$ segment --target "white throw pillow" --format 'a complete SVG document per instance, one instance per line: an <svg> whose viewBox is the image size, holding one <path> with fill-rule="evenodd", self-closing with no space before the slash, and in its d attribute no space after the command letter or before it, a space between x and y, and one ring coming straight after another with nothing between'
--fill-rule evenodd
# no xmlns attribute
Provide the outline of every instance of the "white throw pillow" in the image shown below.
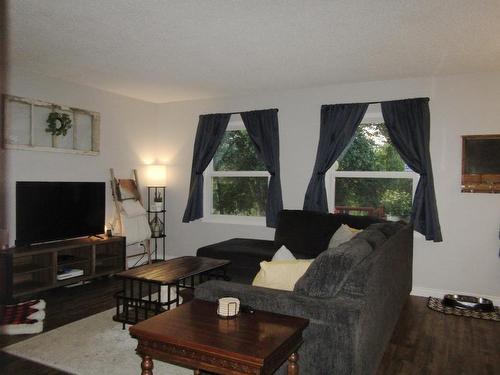
<svg viewBox="0 0 500 375"><path fill-rule="evenodd" d="M261 268L255 277L252 283L253 286L257 286L282 290L293 291L296 282L307 270L310 265L315 259L310 259L306 260L302 259L295 259L297 260L277 261L272 261L270 262L264 261L260 263Z"/></svg>
<svg viewBox="0 0 500 375"><path fill-rule="evenodd" d="M277 250L272 259L272 261L277 261L294 260L296 259L294 255L283 245Z"/></svg>
<svg viewBox="0 0 500 375"><path fill-rule="evenodd" d="M358 230L351 228L347 225L346 224L342 224L339 228L333 235L330 240L328 247L329 248L334 248L345 242L349 241L358 231Z"/></svg>

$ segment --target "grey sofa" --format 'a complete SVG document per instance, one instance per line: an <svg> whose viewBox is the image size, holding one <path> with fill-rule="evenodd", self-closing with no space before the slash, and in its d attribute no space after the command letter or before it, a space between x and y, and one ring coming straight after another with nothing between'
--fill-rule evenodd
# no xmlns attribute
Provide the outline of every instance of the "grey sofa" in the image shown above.
<svg viewBox="0 0 500 375"><path fill-rule="evenodd" d="M302 374L312 375L343 374L373 374L376 370L411 288L412 280L413 227L409 224L384 222L372 224L349 241L334 249L329 249L320 253L304 275L297 282L293 291L283 291L224 281L209 281L199 286L195 291L195 298L213 301L225 296L235 296L253 308L302 317L309 319L311 323L304 333L304 342L299 351L299 363ZM284 364L276 373L285 373Z"/></svg>

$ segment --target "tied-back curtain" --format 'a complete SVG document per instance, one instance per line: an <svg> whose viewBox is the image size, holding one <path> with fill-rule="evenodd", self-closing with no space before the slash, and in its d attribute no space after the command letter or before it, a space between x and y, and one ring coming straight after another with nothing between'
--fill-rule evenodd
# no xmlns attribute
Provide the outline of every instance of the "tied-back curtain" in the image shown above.
<svg viewBox="0 0 500 375"><path fill-rule="evenodd" d="M266 206L266 225L269 227L276 227L278 213L282 210L283 206L280 176L279 157L279 134L277 109L262 110L245 112L240 114L246 129L252 142L256 148L257 154L260 159L265 165L266 169L270 174Z"/></svg>
<svg viewBox="0 0 500 375"><path fill-rule="evenodd" d="M365 103L358 104L350 104L322 105L321 110L320 135L315 164L312 176L307 189L303 206L304 210L328 212L328 206L326 189L325 184L325 174L331 167L352 139L356 130L369 106Z"/></svg>
<svg viewBox="0 0 500 375"><path fill-rule="evenodd" d="M203 173L213 158L217 149L221 142L227 127L231 114L209 114L200 116L195 140L191 173L190 186L188 200L183 218L183 222L189 222L203 217Z"/></svg>
<svg viewBox="0 0 500 375"><path fill-rule="evenodd" d="M428 98L415 98L381 103L384 120L392 142L407 165L414 171L420 175L413 202L411 217L415 230L424 235L427 240L432 240L436 242L441 242L442 238L436 202L429 145L430 135L430 118Z"/></svg>

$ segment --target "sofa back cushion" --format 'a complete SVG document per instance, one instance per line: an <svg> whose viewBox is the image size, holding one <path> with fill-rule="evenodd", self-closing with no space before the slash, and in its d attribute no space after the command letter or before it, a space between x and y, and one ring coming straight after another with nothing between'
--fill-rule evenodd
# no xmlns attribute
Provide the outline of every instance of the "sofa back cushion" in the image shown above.
<svg viewBox="0 0 500 375"><path fill-rule="evenodd" d="M354 267L342 288L341 292L353 296L364 296L369 293L369 289L375 287L372 281L378 277L372 273L376 272L388 272L384 264L388 263L399 262L403 262L408 256L408 248L412 248L412 233L411 226L398 223L389 223L385 228L388 229L387 233L393 233L393 235L389 235L386 241L383 241L377 245L375 251L371 255ZM373 232L369 235L371 241L378 241L379 235L374 232L382 233L377 228L381 227L377 225L372 225L364 232ZM390 273L398 273L402 269L407 269L402 263L398 270L389 270ZM411 289L411 274L405 280L410 280L409 284ZM387 259L388 257L393 259Z"/></svg>
<svg viewBox="0 0 500 375"><path fill-rule="evenodd" d="M341 225L340 218L333 214L299 210L283 210L279 213L275 237L275 246L278 248L284 245L295 255L298 254L309 258L313 258L326 249L333 234Z"/></svg>
<svg viewBox="0 0 500 375"><path fill-rule="evenodd" d="M374 250L375 249L381 245L387 240L388 236L387 236L382 232L371 225L368 228L357 234L356 234L354 238L363 239L367 241L371 246Z"/></svg>
<svg viewBox="0 0 500 375"><path fill-rule="evenodd" d="M359 229L364 229L368 227L373 224L378 223L383 224L388 222L383 219L371 216L360 216L345 214L334 214L342 223L347 225L352 228Z"/></svg>
<svg viewBox="0 0 500 375"><path fill-rule="evenodd" d="M378 230L383 233L386 237L390 237L392 236L407 224L401 221L399 222L385 222L375 223L370 225L370 229L374 229Z"/></svg>
<svg viewBox="0 0 500 375"><path fill-rule="evenodd" d="M369 242L361 238L353 238L353 239L335 248L326 250L319 255L314 261L303 276L299 279L295 285L294 291L300 294L316 297L334 297L346 281L352 269L372 253L373 249Z"/></svg>
<svg viewBox="0 0 500 375"><path fill-rule="evenodd" d="M345 214L334 214L301 210L283 210L279 213L275 237L275 246L278 248L284 245L298 258L315 258L322 252L327 249L331 238L342 224L347 224L350 228L363 229L367 228L370 224L383 222L383 220L367 216L353 216Z"/></svg>

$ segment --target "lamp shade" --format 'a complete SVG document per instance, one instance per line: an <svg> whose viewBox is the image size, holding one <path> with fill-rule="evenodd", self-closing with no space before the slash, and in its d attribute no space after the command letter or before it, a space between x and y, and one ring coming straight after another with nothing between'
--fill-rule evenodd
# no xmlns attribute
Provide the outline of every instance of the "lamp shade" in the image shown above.
<svg viewBox="0 0 500 375"><path fill-rule="evenodd" d="M166 166L164 165L148 165L146 168L146 182L148 186L165 186L166 184Z"/></svg>

